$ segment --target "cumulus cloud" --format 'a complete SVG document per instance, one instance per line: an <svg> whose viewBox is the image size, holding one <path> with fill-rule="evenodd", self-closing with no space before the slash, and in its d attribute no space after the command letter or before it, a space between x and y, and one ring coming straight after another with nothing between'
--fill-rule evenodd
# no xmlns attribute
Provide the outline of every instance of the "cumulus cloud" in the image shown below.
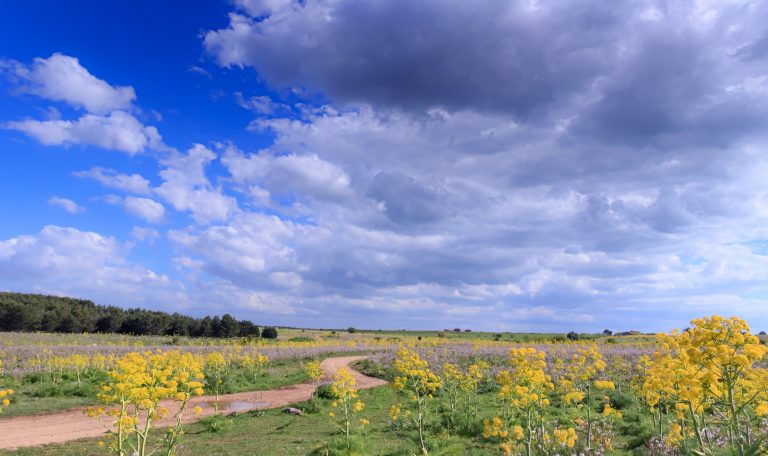
<svg viewBox="0 0 768 456"><path fill-rule="evenodd" d="M77 58L59 53L55 53L48 58L35 58L33 64L29 67L17 62L12 62L12 75L20 82L19 90L25 93L33 94L47 99L64 102L92 113L103 114L118 110L130 110L136 98L135 90L129 86L113 86L105 81L94 76L82 66Z"/></svg>
<svg viewBox="0 0 768 456"><path fill-rule="evenodd" d="M154 126L145 126L129 113L121 111L115 111L106 116L87 114L74 121L66 120L47 120L43 121L31 119L19 121L6 122L5 128L20 131L36 139L44 145L63 145L80 144L93 146L105 149L122 151L131 154L142 152L148 148L163 148L162 138Z"/></svg>
<svg viewBox="0 0 768 456"><path fill-rule="evenodd" d="M47 225L38 233L18 236L0 242L0 287L22 291L61 294L93 299L100 303L130 306L142 305L155 307L165 305L171 307L188 301L183 288L166 276L129 261L127 257L127 247L111 237L88 231L83 231L73 228Z"/></svg>
<svg viewBox="0 0 768 456"><path fill-rule="evenodd" d="M66 211L72 214L83 212L85 211L85 208L79 205L73 200L57 196L53 196L48 201L49 205L58 206L62 208Z"/></svg>
<svg viewBox="0 0 768 456"><path fill-rule="evenodd" d="M153 200L148 198L128 196L124 200L124 208L130 213L151 223L159 223L163 218L165 214L165 209L163 205Z"/></svg>
<svg viewBox="0 0 768 456"><path fill-rule="evenodd" d="M94 179L106 187L120 190L131 193L143 195L147 195L151 193L150 183L147 179L140 175L135 173L130 175L120 173L112 169L100 167L94 167L90 169L73 173L76 177Z"/></svg>
<svg viewBox="0 0 768 456"><path fill-rule="evenodd" d="M306 197L333 200L344 199L351 196L350 179L344 170L312 154L308 155L274 155L267 151L257 154L245 154L233 147L229 147L221 160L236 182L262 188L272 194L299 193Z"/></svg>
<svg viewBox="0 0 768 456"><path fill-rule="evenodd" d="M208 223L227 219L238 209L236 199L223 193L221 188L214 187L205 175L205 167L218 156L213 151L200 144L196 144L184 154L175 152L161 162L165 167L160 173L163 183L155 191L178 211L190 211L193 219L199 223Z"/></svg>
<svg viewBox="0 0 768 456"><path fill-rule="evenodd" d="M379 112L372 108L345 110L326 108L307 113L302 120L274 119L256 121L259 128L268 128L277 138L271 147L251 154L229 147L221 158L236 188L250 198L260 188L269 208L282 214L282 218L245 211L221 224L173 231L168 237L196 269L249 293L273 293L279 288L292 297L293 320L311 313L311 322L328 313L328 323L344 318L434 327L435 318L446 325L472 322L492 329L516 328L567 328L579 321L579 327L618 326L630 315L635 328L679 325L702 309L694 303L704 288L741 303L743 315L765 318L738 290L760 288L758 276L768 273L764 255L742 244L768 235L762 223L768 189L758 176L768 165L760 150L732 141L726 155L717 147L694 146L648 151L641 146L617 146L612 142L573 142L579 134L552 125L526 126L505 115L470 111ZM645 315L666 308L665 322L649 321ZM319 189L339 189L343 198L322 198ZM489 323L487 314L503 315L503 323ZM310 177L283 163L300 164ZM669 302L678 299L681 307L669 309ZM291 287L278 288L288 277Z"/></svg>
<svg viewBox="0 0 768 456"><path fill-rule="evenodd" d="M168 151L156 127L145 125L129 112L134 109L133 102L136 96L132 87L115 87L89 73L76 58L57 53L46 59L36 58L32 66L27 67L20 63L4 61L0 68L10 68L10 77L16 83L19 92L33 94L49 100L62 101L75 107L85 109L88 113L74 120L61 119L58 111L53 108L55 115L49 120L27 119L3 123L4 128L19 131L34 138L44 145L63 145L80 144L135 154L150 149Z"/></svg>

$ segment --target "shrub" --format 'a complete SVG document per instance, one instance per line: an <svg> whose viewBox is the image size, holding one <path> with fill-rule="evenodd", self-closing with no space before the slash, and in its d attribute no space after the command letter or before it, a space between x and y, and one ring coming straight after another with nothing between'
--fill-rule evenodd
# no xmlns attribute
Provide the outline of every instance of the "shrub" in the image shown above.
<svg viewBox="0 0 768 456"><path fill-rule="evenodd" d="M327 399L333 399L334 395L332 391L331 390L330 384L322 384L317 387L316 392L318 398Z"/></svg>
<svg viewBox="0 0 768 456"><path fill-rule="evenodd" d="M293 337L289 339L289 342L314 342L314 339L309 337L304 336L301 336L297 337Z"/></svg>
<svg viewBox="0 0 768 456"><path fill-rule="evenodd" d="M213 415L213 416L202 418L199 422L205 427L205 432L214 433L220 433L225 432L231 430L234 425L234 419L220 415Z"/></svg>
<svg viewBox="0 0 768 456"><path fill-rule="evenodd" d="M278 333L277 328L269 326L271 327L265 327L262 331L261 335L263 338L270 339L277 339L278 335Z"/></svg>

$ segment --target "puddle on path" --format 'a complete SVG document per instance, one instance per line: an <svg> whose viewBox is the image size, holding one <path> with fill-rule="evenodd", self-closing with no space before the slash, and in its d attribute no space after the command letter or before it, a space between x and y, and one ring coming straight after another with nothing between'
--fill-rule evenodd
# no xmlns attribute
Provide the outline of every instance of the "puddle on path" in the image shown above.
<svg viewBox="0 0 768 456"><path fill-rule="evenodd" d="M218 411L223 412L240 412L258 409L262 409L267 407L271 404L269 402L255 401L247 401L237 400L233 401L223 400L218 401ZM199 404L202 408L216 408L216 401L206 401Z"/></svg>

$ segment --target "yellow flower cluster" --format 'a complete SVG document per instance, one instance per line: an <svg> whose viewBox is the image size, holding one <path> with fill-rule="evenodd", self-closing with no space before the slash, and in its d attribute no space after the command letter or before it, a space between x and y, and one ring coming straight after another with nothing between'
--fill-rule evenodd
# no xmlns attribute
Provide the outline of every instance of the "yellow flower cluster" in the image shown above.
<svg viewBox="0 0 768 456"><path fill-rule="evenodd" d="M329 412L328 416L332 418L336 426L343 434L349 448L351 433L351 424L353 415L362 411L365 406L363 402L358 399L358 391L356 387L357 382L355 377L349 369L342 367L333 375L333 382L331 383L330 390L334 398L331 407L341 409L342 415L337 417L336 412ZM359 421L362 428L370 423L368 420L363 418Z"/></svg>
<svg viewBox="0 0 768 456"><path fill-rule="evenodd" d="M430 369L429 364L426 360L422 360L418 353L405 347L400 347L393 363L396 375L393 384L394 388L405 393L415 407L414 419L418 432L421 452L426 455L428 451L424 438L425 423L427 416L427 401L432 399L434 394L443 386L442 380Z"/></svg>
<svg viewBox="0 0 768 456"><path fill-rule="evenodd" d="M430 370L428 362L421 359L417 352L402 347L398 350L394 364L394 368L397 375L393 384L396 389L401 390L406 390L413 393L412 399L415 401L420 397L431 397L441 387L442 383L441 379Z"/></svg>
<svg viewBox="0 0 768 456"><path fill-rule="evenodd" d="M484 428L483 437L488 438L498 437L502 440L500 447L503 454L511 454L519 444L524 444L526 454L530 455L534 441L537 437L535 430L545 419L545 413L550 404L548 393L554 389L554 384L551 377L547 373L546 354L533 348L510 348L509 364L511 369L499 372L496 377L496 381L500 388L497 396L506 406L503 415L513 417L524 424L509 427L505 421L498 417L484 421ZM542 437L547 434L541 433Z"/></svg>
<svg viewBox="0 0 768 456"><path fill-rule="evenodd" d="M483 422L483 431L482 436L487 439L493 437L498 437L505 439L510 436L510 432L503 420L497 416L494 416L491 420L485 419ZM512 438L516 440L521 440L524 436L523 428L518 425L512 426Z"/></svg>
<svg viewBox="0 0 768 456"><path fill-rule="evenodd" d="M571 428L565 429L557 429L553 430L553 434L558 445L570 448L574 448L578 439L575 429Z"/></svg>
<svg viewBox="0 0 768 456"><path fill-rule="evenodd" d="M164 418L169 412L168 407L161 405L161 400L168 399L176 402L176 424L167 431L165 442L166 454L172 454L182 433L181 425L187 402L193 395L203 395L203 364L201 358L188 353L158 350L154 352L132 352L116 360L114 369L108 372L108 381L100 387L99 400L109 407L90 407L86 413L100 419L104 415L113 418L114 431L110 425L105 426L115 438L111 447L116 454L124 454L132 452L139 456L144 456L158 450L147 448L148 438L155 420Z"/></svg>
<svg viewBox="0 0 768 456"><path fill-rule="evenodd" d="M484 377L484 370L488 367L487 363L482 362L469 365L464 373L456 364L446 362L443 366L441 376L441 385L448 395L450 408L452 417L456 412L459 393L464 393L465 398L465 402L469 402L471 394L476 392L479 383Z"/></svg>
<svg viewBox="0 0 768 456"><path fill-rule="evenodd" d="M595 379L594 384L595 389L600 390L608 390L612 391L615 390L615 386L614 382L610 381L602 380L596 380Z"/></svg>
<svg viewBox="0 0 768 456"><path fill-rule="evenodd" d="M306 366L305 371L308 377L314 382L321 380L323 376L323 371L321 365L319 361L309 361Z"/></svg>
<svg viewBox="0 0 768 456"><path fill-rule="evenodd" d="M240 368L246 369L251 371L254 377L260 376L265 365L269 360L268 356L258 353L242 353L232 358L237 363Z"/></svg>
<svg viewBox="0 0 768 456"><path fill-rule="evenodd" d="M546 393L553 389L554 385L550 376L546 374L546 354L533 348L511 348L510 353L510 362L511 370L502 371L497 375L496 380L500 387L498 398L506 401L515 408L522 410L534 407L545 407L549 405L549 400Z"/></svg>
<svg viewBox="0 0 768 456"><path fill-rule="evenodd" d="M6 388L4 389L0 389L0 413L2 413L4 407L8 407L10 405L10 401L9 397L14 394L14 390L10 388ZM0 377L4 372L4 363L2 359L0 359Z"/></svg>
<svg viewBox="0 0 768 456"><path fill-rule="evenodd" d="M719 426L728 437L729 445L742 446L750 443L750 426L754 426L754 417L768 413L768 392L766 388L768 373L762 362L768 354L768 350L750 330L746 322L736 317L728 318L713 316L692 320L690 329L683 332L676 331L658 336L659 348L650 359L643 360L643 366L647 371L640 391L646 402L658 416L659 434L663 434L663 411L671 408L677 420L684 420L692 430L700 451L705 451L707 444L702 437L702 430L707 426ZM676 432L673 424L664 439L669 442L680 442L685 438L680 432Z"/></svg>
<svg viewBox="0 0 768 456"><path fill-rule="evenodd" d="M610 403L605 403L602 414L605 417L610 417L621 418L622 416L621 412L612 407Z"/></svg>
<svg viewBox="0 0 768 456"><path fill-rule="evenodd" d="M10 388L5 388L7 389L0 389L0 413L2 413L4 407L8 407L10 405L10 401L9 397L13 395L14 394L14 390Z"/></svg>

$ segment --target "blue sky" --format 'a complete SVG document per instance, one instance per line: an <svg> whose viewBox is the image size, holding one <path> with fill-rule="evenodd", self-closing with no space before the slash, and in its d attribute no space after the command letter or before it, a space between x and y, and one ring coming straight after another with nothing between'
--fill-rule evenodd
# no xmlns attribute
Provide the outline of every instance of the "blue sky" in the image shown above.
<svg viewBox="0 0 768 456"><path fill-rule="evenodd" d="M421 328L467 327L497 331L668 329L712 313L743 316L757 329L768 328L767 186L768 12L765 2L641 1L606 7L603 2L493 1L476 4L455 1L237 0L204 2L75 3L55 1L0 5L0 289L78 296L104 304L149 307L198 315L227 312L265 324L320 327Z"/></svg>

